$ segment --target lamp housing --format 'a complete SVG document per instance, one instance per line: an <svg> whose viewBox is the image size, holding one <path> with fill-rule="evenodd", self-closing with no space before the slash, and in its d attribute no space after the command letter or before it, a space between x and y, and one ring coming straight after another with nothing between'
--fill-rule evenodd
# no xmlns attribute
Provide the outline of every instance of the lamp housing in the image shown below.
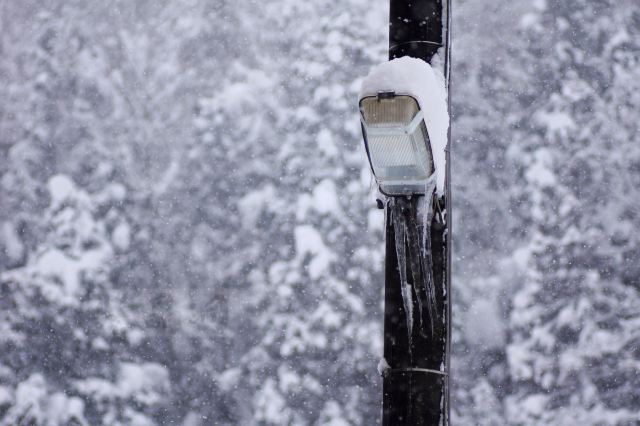
<svg viewBox="0 0 640 426"><path fill-rule="evenodd" d="M362 128L365 146L372 171L381 192L390 196L424 194L427 180L433 172L434 168L429 138L423 114L416 99L409 95L397 95L393 92L381 92L376 96L364 96L359 103Z"/></svg>

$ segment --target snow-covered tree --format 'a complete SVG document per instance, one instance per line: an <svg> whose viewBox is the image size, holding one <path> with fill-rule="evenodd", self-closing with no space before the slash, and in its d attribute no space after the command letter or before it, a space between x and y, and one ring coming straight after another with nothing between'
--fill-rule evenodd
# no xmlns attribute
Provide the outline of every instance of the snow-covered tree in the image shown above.
<svg viewBox="0 0 640 426"><path fill-rule="evenodd" d="M630 77L640 56L637 40L631 34L637 31L638 5L630 1L624 4L602 1L568 5L561 2L548 2L539 12L528 16L526 32L532 41L523 63L531 73L531 88L528 95L534 108L529 119L537 133L518 145L523 180L522 199L527 199L530 241L523 252L528 258L526 275L513 300L510 318L510 338L507 353L513 392L505 401L509 422L516 424L564 424L568 423L627 424L638 417L637 399L632 396L638 385L635 369L638 318L640 314L637 278L630 279L628 255L638 247L638 238L628 231L638 224L634 204L639 194L633 183L637 178L630 170L640 157L634 121L627 112L629 103L637 102L638 81ZM541 57L540 52L555 52L554 57Z"/></svg>
<svg viewBox="0 0 640 426"><path fill-rule="evenodd" d="M145 339L145 329L138 319L122 288L118 288L110 279L118 254L127 244L127 223L115 213L125 194L124 188L112 184L99 193L90 194L76 186L68 176L56 175L48 181L50 203L42 218L48 226L43 241L29 256L24 266L3 272L0 276L3 307L0 363L2 367L4 390L12 404L1 419L2 424L31 424L38 425L61 424L132 424L133 420L151 422L168 391L168 371L160 365L135 361L133 348Z"/></svg>
<svg viewBox="0 0 640 426"><path fill-rule="evenodd" d="M371 179L361 141L356 102L360 81L372 64L387 60L387 5L358 0L338 2L131 1L0 1L0 425L167 424L374 424L379 421L380 383L375 367L382 350L383 215L370 195ZM624 423L638 414L636 368L640 238L636 235L640 178L637 126L640 12L634 1L501 1L458 0L454 2L453 100L454 302L453 419L460 424Z"/></svg>

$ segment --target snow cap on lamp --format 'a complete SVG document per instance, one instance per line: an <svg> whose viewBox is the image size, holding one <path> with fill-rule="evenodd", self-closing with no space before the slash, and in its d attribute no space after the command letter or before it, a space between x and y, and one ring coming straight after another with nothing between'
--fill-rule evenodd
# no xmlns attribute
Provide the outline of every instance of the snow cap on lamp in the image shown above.
<svg viewBox="0 0 640 426"><path fill-rule="evenodd" d="M442 74L420 59L408 57L401 57L375 66L363 81L359 97L364 135L370 162L381 191L391 195L419 193L429 175L432 171L436 172L436 188L439 195L444 194L445 169L445 151L448 139L449 119L447 105L447 93ZM430 170L428 164L432 162L434 170ZM425 152L431 157L425 160Z"/></svg>

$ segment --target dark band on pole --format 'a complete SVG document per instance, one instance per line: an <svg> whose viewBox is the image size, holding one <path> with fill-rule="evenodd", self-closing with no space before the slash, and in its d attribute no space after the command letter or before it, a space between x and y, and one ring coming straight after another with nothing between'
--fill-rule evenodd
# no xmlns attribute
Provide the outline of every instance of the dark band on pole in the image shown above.
<svg viewBox="0 0 640 426"><path fill-rule="evenodd" d="M435 374L445 376L449 374L445 371L436 370L432 369L422 368L412 367L414 368L390 368L384 371L384 374L398 373L402 373L411 372L411 373L416 372L431 374Z"/></svg>

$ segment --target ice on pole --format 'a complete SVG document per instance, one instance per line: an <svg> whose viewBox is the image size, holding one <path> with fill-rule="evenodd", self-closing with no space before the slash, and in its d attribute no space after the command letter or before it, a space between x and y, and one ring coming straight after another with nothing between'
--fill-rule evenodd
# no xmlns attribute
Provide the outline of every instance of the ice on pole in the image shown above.
<svg viewBox="0 0 640 426"><path fill-rule="evenodd" d="M401 57L375 66L363 81L359 97L361 99L368 96L375 96L379 93L392 91L399 95L409 95L416 99L423 114L430 141L436 177L436 189L439 196L444 195L445 191L446 158L445 151L448 140L449 117L447 102L447 92L443 74L422 60L410 57Z"/></svg>

